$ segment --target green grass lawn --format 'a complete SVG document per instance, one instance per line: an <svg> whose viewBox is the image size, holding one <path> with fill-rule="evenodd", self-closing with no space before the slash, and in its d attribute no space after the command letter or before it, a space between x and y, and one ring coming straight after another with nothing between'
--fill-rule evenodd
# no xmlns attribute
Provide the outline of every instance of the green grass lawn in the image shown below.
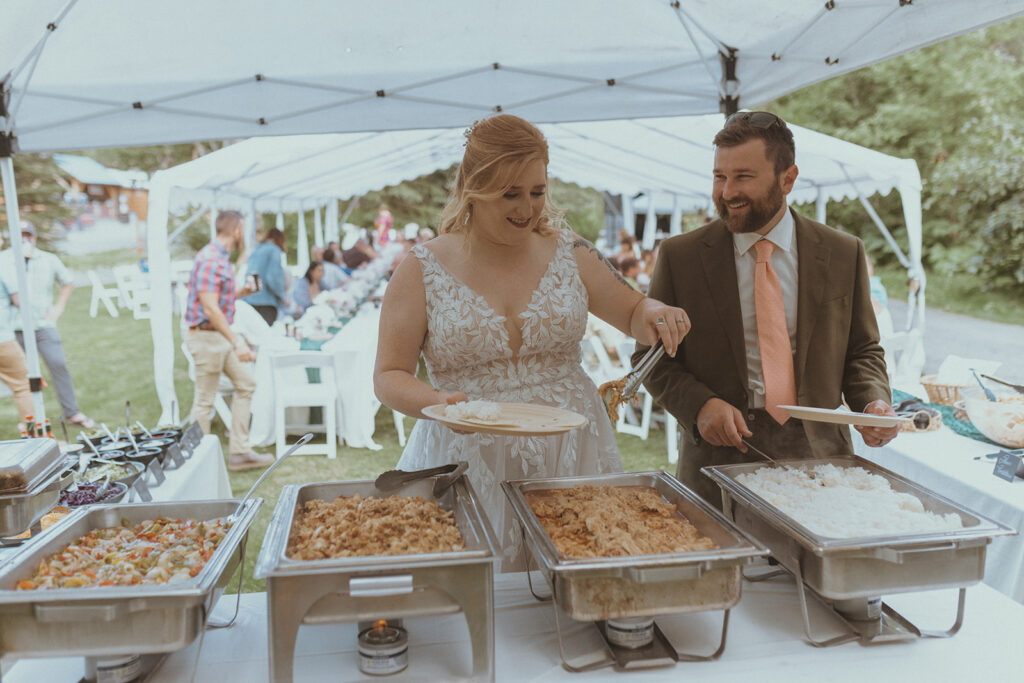
<svg viewBox="0 0 1024 683"><path fill-rule="evenodd" d="M128 311L122 311L119 318L111 318L101 306L98 318L89 318L90 289L85 287L75 290L67 310L58 325L75 385L80 408L98 422L105 422L112 429L124 423L125 401L130 401L132 418L152 427L159 418L160 411L152 376L152 342L149 321L133 319ZM381 472L394 467L401 453L390 411L384 408L378 412L374 438L383 448L378 451L340 447L336 461L322 456L293 456L274 471L256 493L266 501L251 530L243 592L264 591L264 582L251 578L251 572L281 489L287 484L373 478ZM664 433L653 428L646 442L634 436L619 435L618 440L625 469L635 471L669 468ZM183 416L187 413L192 401L192 386L184 357L178 352L175 365L175 385ZM0 399L0 439L18 439L13 399ZM261 471L230 473L233 494L241 497L257 479ZM57 420L61 413L54 389L44 390L47 413L54 425L54 432L60 438ZM220 419L214 419L213 429L221 438L222 447L226 450L227 443ZM405 419L405 428L408 435L416 420ZM181 345L175 323L175 349ZM114 265L119 261L102 258L104 265ZM78 429L72 429L70 438L75 439Z"/></svg>
<svg viewBox="0 0 1024 683"><path fill-rule="evenodd" d="M1024 320L1024 296L1020 292L1012 293L1008 291L983 291L979 285L979 278L962 272L947 276L930 275L927 282L926 299L926 306L949 312L997 322L1012 322L1019 323ZM901 268L895 269L877 269L876 274L882 279L890 298L905 300L907 293L906 271Z"/></svg>

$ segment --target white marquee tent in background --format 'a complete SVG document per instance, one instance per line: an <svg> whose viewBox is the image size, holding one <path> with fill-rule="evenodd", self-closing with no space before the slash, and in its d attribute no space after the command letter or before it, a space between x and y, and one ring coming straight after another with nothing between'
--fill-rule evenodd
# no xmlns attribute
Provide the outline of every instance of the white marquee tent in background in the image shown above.
<svg viewBox="0 0 1024 683"><path fill-rule="evenodd" d="M149 259L152 268L159 262L169 264L167 226L169 210L196 206L243 209L249 212L302 212L328 205L328 214L337 211L337 200L324 198L341 192L350 197L447 168L461 160L464 129L448 129L253 138L153 175L150 186ZM723 123L720 115L622 121L540 124L550 146L549 174L564 180L618 194L661 193L673 195L679 213L708 206L714 150L710 142ZM921 271L921 182L916 161L896 158L793 125L800 174L790 200L816 204L818 219L823 220L826 201L870 196L897 190L902 198L908 245L906 254L882 224L878 224L906 269ZM168 309L153 313L153 333L155 361L157 392L163 397L174 395L172 315ZM153 280L154 296L170 296L170 282Z"/></svg>
<svg viewBox="0 0 1024 683"><path fill-rule="evenodd" d="M535 122L602 120L702 114L753 107L804 86L1023 13L1024 0L789 0L770 4L761 0L515 0L435 0L427 3L398 0L307 0L300 4L260 0L176 0L172 3L147 3L134 0L5 0L0 6L0 162L10 230L19 223L12 160L15 153L308 133L373 131L462 126L497 111L513 112ZM41 376L32 335L26 335L30 377ZM153 308L170 310L170 298L153 300ZM17 257L19 287L24 294L24 272ZM152 272L158 281L169 276L158 264ZM161 396L166 420L169 398Z"/></svg>

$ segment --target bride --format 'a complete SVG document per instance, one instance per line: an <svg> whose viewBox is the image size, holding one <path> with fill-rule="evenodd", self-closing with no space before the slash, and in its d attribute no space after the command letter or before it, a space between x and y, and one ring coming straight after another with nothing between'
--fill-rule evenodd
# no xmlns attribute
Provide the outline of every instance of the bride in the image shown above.
<svg viewBox="0 0 1024 683"><path fill-rule="evenodd" d="M580 347L589 311L634 338L651 345L660 337L671 356L690 327L684 311L647 298L632 288L590 243L572 232L547 200L548 145L539 129L516 116L502 115L480 121L468 132L465 153L436 238L414 247L392 277L383 303L374 380L377 397L387 406L418 419L397 467L410 471L465 459L470 464L468 475L502 544L504 571L524 569L520 542L500 486L502 480L569 476L622 471L615 434L595 387L581 366ZM423 407L469 399L540 404L572 410L588 417L588 425L561 435L514 437L458 433L422 415ZM426 362L429 386L415 377L421 352Z"/></svg>

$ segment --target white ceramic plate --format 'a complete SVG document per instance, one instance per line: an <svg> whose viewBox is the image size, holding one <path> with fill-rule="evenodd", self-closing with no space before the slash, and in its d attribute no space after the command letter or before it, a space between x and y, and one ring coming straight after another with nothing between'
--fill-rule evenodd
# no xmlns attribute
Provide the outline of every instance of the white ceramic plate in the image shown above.
<svg viewBox="0 0 1024 683"><path fill-rule="evenodd" d="M843 409L827 409L787 405L779 405L793 417L803 420L859 426L887 428L897 426L901 419L897 416L887 416L853 412Z"/></svg>
<svg viewBox="0 0 1024 683"><path fill-rule="evenodd" d="M459 431L514 436L550 435L563 433L582 426L589 422L586 417L572 411L548 406L524 403L498 403L501 413L499 419L493 423L480 420L450 418L445 413L445 405L437 404L425 407L422 412L428 417Z"/></svg>

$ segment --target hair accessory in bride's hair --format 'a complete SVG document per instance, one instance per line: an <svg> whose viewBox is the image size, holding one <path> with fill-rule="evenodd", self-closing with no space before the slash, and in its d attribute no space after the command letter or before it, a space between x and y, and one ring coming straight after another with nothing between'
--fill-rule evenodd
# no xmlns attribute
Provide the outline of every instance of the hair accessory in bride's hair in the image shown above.
<svg viewBox="0 0 1024 683"><path fill-rule="evenodd" d="M475 120L473 124L464 131L464 136L466 139L463 146L467 146L470 139L476 127L480 122L480 120Z"/></svg>

